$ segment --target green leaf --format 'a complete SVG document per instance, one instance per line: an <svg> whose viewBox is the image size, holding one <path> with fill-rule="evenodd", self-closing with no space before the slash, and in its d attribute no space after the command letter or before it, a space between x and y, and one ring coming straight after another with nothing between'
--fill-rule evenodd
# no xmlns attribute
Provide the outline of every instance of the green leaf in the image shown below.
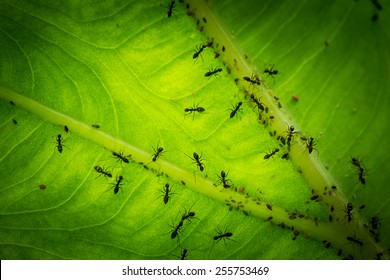
<svg viewBox="0 0 390 280"><path fill-rule="evenodd" d="M251 1L175 2L172 15L168 18L169 2L161 4L157 1L123 3L114 1L94 2L58 1L1 1L0 6L0 133L2 141L0 148L0 257L4 259L178 259L186 248L190 259L289 259L388 258L389 234L388 172L389 112L389 19L387 9L378 10L369 1L270 1L256 4ZM251 94L267 107L260 116ZM261 85L252 85L242 77L255 78L256 68ZM311 154L302 136L316 140ZM371 217L379 217L379 229L372 229ZM346 209L347 202L353 203L351 222ZM274 77L263 72L266 68L279 71ZM358 158L360 166L353 166L351 157ZM217 76L204 74L222 68ZM205 108L191 113L184 108ZM167 182L170 190L168 201L165 196ZM192 58L200 47L202 51L197 59ZM114 156L113 152L127 159L128 163ZM295 127L288 142L289 126ZM242 101L241 110L233 110ZM281 144L280 137L291 144ZM288 152L288 160L280 158ZM99 173L103 169L110 177ZM222 182L223 170L227 181Z"/></svg>

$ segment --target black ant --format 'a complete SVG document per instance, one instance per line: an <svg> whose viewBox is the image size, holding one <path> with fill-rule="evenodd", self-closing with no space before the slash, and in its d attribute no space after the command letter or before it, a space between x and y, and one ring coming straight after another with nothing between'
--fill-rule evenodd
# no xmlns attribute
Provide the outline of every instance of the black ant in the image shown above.
<svg viewBox="0 0 390 280"><path fill-rule="evenodd" d="M204 76L207 77L209 77L213 75L217 76L219 72L222 72L222 68L211 68L211 70L210 70L207 72L206 72Z"/></svg>
<svg viewBox="0 0 390 280"><path fill-rule="evenodd" d="M195 212L189 211L191 212L186 212L186 213L182 215L180 222L178 224L174 229L171 234L171 239L174 239L177 235L180 229L183 225L185 220L189 220L195 216Z"/></svg>
<svg viewBox="0 0 390 280"><path fill-rule="evenodd" d="M164 149L162 148L164 147L159 147L158 144L156 149L152 148L154 149L154 154L152 160L154 163L162 154Z"/></svg>
<svg viewBox="0 0 390 280"><path fill-rule="evenodd" d="M348 202L350 203L347 203L346 208L344 211L346 214L348 221L349 222L351 222L353 214L352 213L353 207L352 203Z"/></svg>
<svg viewBox="0 0 390 280"><path fill-rule="evenodd" d="M193 114L193 118L194 120L194 116L196 112L201 113L205 111L206 110L202 107L198 106L192 106L194 107L185 108L184 111L188 114Z"/></svg>
<svg viewBox="0 0 390 280"><path fill-rule="evenodd" d="M57 140L57 151L58 149L59 153L62 153L63 149L63 146L61 140L62 142L61 138L62 136L63 135L59 134L57 136L56 142Z"/></svg>
<svg viewBox="0 0 390 280"><path fill-rule="evenodd" d="M201 172L204 170L204 165L201 161L201 156L199 156L195 151L193 154L193 158L189 157L193 160L194 160L197 165L197 166Z"/></svg>
<svg viewBox="0 0 390 280"><path fill-rule="evenodd" d="M184 248L181 254L180 260L185 260L185 259L188 255L188 250Z"/></svg>
<svg viewBox="0 0 390 280"><path fill-rule="evenodd" d="M122 182L124 179L122 175L118 176L120 177L117 177L115 185L114 183L112 188L114 188L114 194L117 194L119 190L120 189L123 187L119 186L123 183Z"/></svg>
<svg viewBox="0 0 390 280"><path fill-rule="evenodd" d="M175 1L171 1L168 7L168 10L167 15L169 19L171 16L172 16L174 7L175 7Z"/></svg>
<svg viewBox="0 0 390 280"><path fill-rule="evenodd" d="M262 72L267 73L268 73L269 77L270 76L278 74L278 70L274 69L273 70L273 65L270 69L268 68L267 68Z"/></svg>
<svg viewBox="0 0 390 280"><path fill-rule="evenodd" d="M359 159L354 157L353 156L351 160L353 165L358 168L359 172L359 181L364 185L366 181L365 180L364 176L366 175L366 171L364 167L361 163Z"/></svg>
<svg viewBox="0 0 390 280"><path fill-rule="evenodd" d="M312 137L311 136L308 140L307 138L306 145L307 150L308 148L309 154L311 154L313 150L317 150L317 152L319 151L315 148L314 147L315 143L315 139Z"/></svg>
<svg viewBox="0 0 390 280"><path fill-rule="evenodd" d="M199 54L200 56L202 52L207 46L208 45L203 45L204 44L200 45L200 46L196 48L195 53L193 55L193 59L195 59L199 57Z"/></svg>
<svg viewBox="0 0 390 280"><path fill-rule="evenodd" d="M240 102L237 103L231 111L230 116L230 118L233 118L239 110L243 110L241 109L240 108L242 104L241 100Z"/></svg>
<svg viewBox="0 0 390 280"><path fill-rule="evenodd" d="M219 232L216 233L219 235L214 236L213 239L214 240L218 242L223 239L225 238L228 239L233 236L233 233L229 232L227 232L223 233L219 231Z"/></svg>
<svg viewBox="0 0 390 280"><path fill-rule="evenodd" d="M120 160L126 163L129 163L129 160L126 158L129 157L132 155L125 156L124 157L123 152L121 152L117 153L113 151L112 154Z"/></svg>
<svg viewBox="0 0 390 280"><path fill-rule="evenodd" d="M252 74L252 75L251 79L250 77L243 77L244 80L248 82L252 85L253 85L253 86L257 84L258 85L260 85L260 81L259 77L256 76Z"/></svg>
<svg viewBox="0 0 390 280"><path fill-rule="evenodd" d="M99 173L101 174L98 177L102 175L105 175L103 176L111 178L112 176L112 174L108 172L109 171L103 169L102 167L98 166L94 166L94 170Z"/></svg>
<svg viewBox="0 0 390 280"><path fill-rule="evenodd" d="M176 237L178 233L178 232L183 225L183 220L180 220L179 224L175 227L171 234L171 239L177 238Z"/></svg>
<svg viewBox="0 0 390 280"><path fill-rule="evenodd" d="M266 153L265 157L264 155L264 159L269 159L269 158L274 156L278 151L279 153L279 149L277 148L275 149L269 153Z"/></svg>
<svg viewBox="0 0 390 280"><path fill-rule="evenodd" d="M227 179L227 174L222 170L220 174L222 176L217 175L223 185L224 189L225 187L226 189L231 187L228 183L228 181L232 181L229 179Z"/></svg>
<svg viewBox="0 0 390 280"><path fill-rule="evenodd" d="M166 183L163 191L162 191L164 194L163 198L164 204L167 204L170 196L169 195L169 191L170 193L171 189L168 183Z"/></svg>
<svg viewBox="0 0 390 280"><path fill-rule="evenodd" d="M356 238L351 236L347 236L346 238L347 240L356 244L360 246L363 246L363 242L361 240L357 239Z"/></svg>
<svg viewBox="0 0 390 280"><path fill-rule="evenodd" d="M257 98L256 98L254 94L251 94L250 97L252 101L256 103L257 108L261 111L265 111L263 110L265 109L262 102Z"/></svg>
<svg viewBox="0 0 390 280"><path fill-rule="evenodd" d="M291 140L293 139L295 133L299 133L296 131L295 130L294 126L288 126L288 130L284 132L288 133L287 134L287 143L290 147Z"/></svg>

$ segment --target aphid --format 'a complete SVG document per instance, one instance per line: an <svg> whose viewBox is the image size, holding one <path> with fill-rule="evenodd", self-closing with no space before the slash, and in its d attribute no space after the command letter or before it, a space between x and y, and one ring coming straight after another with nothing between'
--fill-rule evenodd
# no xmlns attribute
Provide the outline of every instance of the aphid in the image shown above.
<svg viewBox="0 0 390 280"><path fill-rule="evenodd" d="M169 19L171 16L172 16L174 7L175 7L175 1L171 1L168 7L168 10L167 15Z"/></svg>
<svg viewBox="0 0 390 280"><path fill-rule="evenodd" d="M206 110L202 107L197 106L186 108L184 109L185 113L189 114L193 114L193 118L194 120L194 116L196 112L201 113L205 111Z"/></svg>
<svg viewBox="0 0 390 280"><path fill-rule="evenodd" d="M165 186L163 193L164 193L164 197L163 198L164 204L167 204L170 196L169 197L169 192L171 191L170 187L168 183L166 183Z"/></svg>
<svg viewBox="0 0 390 280"><path fill-rule="evenodd" d="M360 209L364 209L366 206L363 204L364 205L360 205L359 208Z"/></svg>
<svg viewBox="0 0 390 280"><path fill-rule="evenodd" d="M331 245L331 243L327 240L323 240L322 242L325 246L325 248L329 248Z"/></svg>
<svg viewBox="0 0 390 280"><path fill-rule="evenodd" d="M115 153L117 152L112 152L113 156L117 157L120 160L126 163L129 163L129 160L126 158L129 157L132 155L125 156L124 157L123 152Z"/></svg>
<svg viewBox="0 0 390 280"><path fill-rule="evenodd" d="M347 236L346 238L347 240L356 244L360 246L363 246L363 242L361 240L357 239L356 238L351 236Z"/></svg>
<svg viewBox="0 0 390 280"><path fill-rule="evenodd" d="M204 23L207 23L207 20L204 16L202 19Z"/></svg>
<svg viewBox="0 0 390 280"><path fill-rule="evenodd" d="M342 249L339 249L337 255L340 256L342 255Z"/></svg>
<svg viewBox="0 0 390 280"><path fill-rule="evenodd" d="M102 167L98 166L94 166L94 170L99 173L101 174L98 177L102 175L105 175L103 176L107 177L111 178L112 176L112 174L106 170L105 171Z"/></svg>
<svg viewBox="0 0 390 280"><path fill-rule="evenodd" d="M188 252L187 249L184 248L181 254L180 260L186 260L184 259L188 256Z"/></svg>
<svg viewBox="0 0 390 280"><path fill-rule="evenodd" d="M227 178L227 174L222 170L219 177L219 175L217 175L220 180L220 184L222 183L224 188L226 189L232 187L227 183L232 180L228 179Z"/></svg>
<svg viewBox="0 0 390 280"><path fill-rule="evenodd" d="M283 145L287 144L286 143L286 141L284 137L282 136L280 136L280 140Z"/></svg>
<svg viewBox="0 0 390 280"><path fill-rule="evenodd" d="M122 178L124 177L120 175L118 178L117 176L116 183L114 183L112 188L114 188L114 194L117 194L119 190L119 189L123 188L119 185L121 185L124 178Z"/></svg>
<svg viewBox="0 0 390 280"><path fill-rule="evenodd" d="M346 206L345 210L343 211L345 212L348 219L348 222L351 222L353 214L352 213L353 207L352 203L349 202Z"/></svg>
<svg viewBox="0 0 390 280"><path fill-rule="evenodd" d="M240 102L237 103L231 111L230 116L230 118L233 118L239 110L243 110L241 109L240 108L242 104L241 100Z"/></svg>
<svg viewBox="0 0 390 280"><path fill-rule="evenodd" d="M92 124L93 129L94 128L98 128L96 129L100 128L100 125L96 124Z"/></svg>
<svg viewBox="0 0 390 280"><path fill-rule="evenodd" d="M163 147L159 147L158 144L156 149L154 149L154 154L152 160L154 162L160 157L163 152L164 148L163 150Z"/></svg>
<svg viewBox="0 0 390 280"><path fill-rule="evenodd" d="M334 207L333 204L330 208L330 211L333 212L334 211Z"/></svg>
<svg viewBox="0 0 390 280"><path fill-rule="evenodd" d="M46 187L44 184L40 184L39 187L42 191L43 190L47 188Z"/></svg>
<svg viewBox="0 0 390 280"><path fill-rule="evenodd" d="M13 106L15 106L15 103L12 101L10 101L10 104Z"/></svg>
<svg viewBox="0 0 390 280"><path fill-rule="evenodd" d="M310 154L311 154L313 150L317 150L318 153L318 151L315 147L314 149L315 141L313 137L310 137L306 142L306 148L308 149L309 153Z"/></svg>
<svg viewBox="0 0 390 280"><path fill-rule="evenodd" d="M279 153L279 149L277 148L275 149L269 153L266 153L265 157L264 155L264 159L269 159L269 158L274 156L278 151Z"/></svg>
<svg viewBox="0 0 390 280"><path fill-rule="evenodd" d="M376 12L371 18L372 21L375 22L378 20L379 16Z"/></svg>
<svg viewBox="0 0 390 280"><path fill-rule="evenodd" d="M61 134L58 134L57 137L57 151L58 149L59 153L62 153L63 147L62 143L60 142L62 141L61 138L62 137Z"/></svg>
<svg viewBox="0 0 390 280"><path fill-rule="evenodd" d="M257 106L258 110L263 111L264 111L264 107L262 102L257 98L256 98L254 94L251 94L250 97L253 102L255 102L256 106Z"/></svg>
<svg viewBox="0 0 390 280"><path fill-rule="evenodd" d="M273 218L274 217L270 216L267 218L267 221L271 221Z"/></svg>
<svg viewBox="0 0 390 280"><path fill-rule="evenodd" d="M219 72L222 72L222 68L212 68L207 72L206 72L204 76L207 77L209 77L213 75L217 76Z"/></svg>
<svg viewBox="0 0 390 280"><path fill-rule="evenodd" d="M16 126L17 122L15 119L14 119L12 119L13 124L15 124Z"/></svg>
<svg viewBox="0 0 390 280"><path fill-rule="evenodd" d="M211 40L210 39L206 45L208 47L212 47L214 42L214 37L212 37Z"/></svg>
<svg viewBox="0 0 390 280"><path fill-rule="evenodd" d="M67 134L69 130L67 126L65 124L64 129Z"/></svg>
<svg viewBox="0 0 390 280"><path fill-rule="evenodd" d="M260 79L256 76L252 74L252 75L251 79L250 77L243 77L244 80L248 82L252 85L253 85L253 86L257 84L258 85L260 85Z"/></svg>
<svg viewBox="0 0 390 280"><path fill-rule="evenodd" d="M315 195L310 198L312 200L317 200L319 197L319 195Z"/></svg>
<svg viewBox="0 0 390 280"><path fill-rule="evenodd" d="M270 204L266 204L266 206L271 212L272 210L272 206Z"/></svg>
<svg viewBox="0 0 390 280"><path fill-rule="evenodd" d="M193 154L193 158L189 157L194 160L197 165L197 166L201 172L203 171L205 167L203 163L201 161L201 156L199 156L195 151Z"/></svg>
<svg viewBox="0 0 390 280"><path fill-rule="evenodd" d="M216 51L215 54L214 58L218 58L220 55L220 53Z"/></svg>
<svg viewBox="0 0 390 280"><path fill-rule="evenodd" d="M193 55L193 59L194 59L198 58L199 54L200 56L202 52L207 46L202 44L201 46L200 44L200 46L196 48L195 53Z"/></svg>
<svg viewBox="0 0 390 280"><path fill-rule="evenodd" d="M333 219L332 215L329 215L329 220L331 223Z"/></svg>
<svg viewBox="0 0 390 280"><path fill-rule="evenodd" d="M222 52L225 52L225 46L222 46Z"/></svg>

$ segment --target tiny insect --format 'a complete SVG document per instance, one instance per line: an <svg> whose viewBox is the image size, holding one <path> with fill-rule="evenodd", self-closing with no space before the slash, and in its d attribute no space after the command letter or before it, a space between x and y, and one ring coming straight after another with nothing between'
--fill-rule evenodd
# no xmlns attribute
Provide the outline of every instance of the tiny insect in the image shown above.
<svg viewBox="0 0 390 280"><path fill-rule="evenodd" d="M201 156L199 156L195 151L193 154L193 158L189 157L197 164L198 169L202 172L203 171L205 167L203 163L201 161Z"/></svg>
<svg viewBox="0 0 390 280"><path fill-rule="evenodd" d="M346 214L348 221L349 222L351 222L353 214L352 213L353 207L352 203L349 202L349 204L348 202L344 211Z"/></svg>
<svg viewBox="0 0 390 280"><path fill-rule="evenodd" d="M366 171L364 167L361 163L359 159L354 157L352 157L351 160L352 164L358 169L359 173L359 180L363 185L367 182L366 181L364 177L366 175Z"/></svg>
<svg viewBox="0 0 390 280"><path fill-rule="evenodd" d="M256 106L254 106L258 108L258 110L263 111L264 111L265 108L264 107L262 102L257 98L256 98L254 94L251 94L250 97L253 102L255 102Z"/></svg>
<svg viewBox="0 0 390 280"><path fill-rule="evenodd" d="M241 109L240 108L242 104L241 100L240 102L239 102L235 105L231 111L230 116L230 118L233 118L239 110L243 110Z"/></svg>
<svg viewBox="0 0 390 280"><path fill-rule="evenodd" d="M47 188L46 187L44 184L40 184L39 187L42 191L43 190Z"/></svg>
<svg viewBox="0 0 390 280"><path fill-rule="evenodd" d="M374 5L377 10L382 10L382 5L377 1L379 0L373 0L371 1L373 5Z"/></svg>
<svg viewBox="0 0 390 280"><path fill-rule="evenodd" d="M167 15L169 19L171 16L172 16L174 7L175 7L175 1L171 1L168 7L168 10Z"/></svg>
<svg viewBox="0 0 390 280"><path fill-rule="evenodd" d="M260 81L259 77L256 76L252 74L252 75L251 79L250 77L243 77L244 80L248 82L252 85L254 86L255 85L260 85Z"/></svg>
<svg viewBox="0 0 390 280"><path fill-rule="evenodd" d="M299 101L299 97L297 95L293 95L292 98L292 99L294 102L298 102Z"/></svg>
<svg viewBox="0 0 390 280"><path fill-rule="evenodd" d="M269 153L266 153L265 157L264 155L264 159L269 159L269 158L274 156L278 151L279 153L279 149L277 148L275 149Z"/></svg>
<svg viewBox="0 0 390 280"><path fill-rule="evenodd" d="M120 175L118 178L117 176L116 183L114 183L112 188L114 188L114 194L116 194L120 191L118 190L123 188L119 185L121 185L123 180L124 180L123 176Z"/></svg>
<svg viewBox="0 0 390 280"><path fill-rule="evenodd" d="M184 248L181 254L180 260L186 260L184 259L188 256L188 252L187 249Z"/></svg>
<svg viewBox="0 0 390 280"><path fill-rule="evenodd" d="M169 193L171 190L171 189L168 183L166 183L164 187L164 190L162 191L164 194L163 198L164 204L167 204L169 200Z"/></svg>
<svg viewBox="0 0 390 280"><path fill-rule="evenodd" d="M207 23L207 20L204 16L202 19L204 23Z"/></svg>
<svg viewBox="0 0 390 280"><path fill-rule="evenodd" d="M100 128L100 125L96 124L92 124L93 129L94 128L98 128L96 129Z"/></svg>
<svg viewBox="0 0 390 280"><path fill-rule="evenodd" d="M162 154L164 149L162 148L164 147L159 147L158 144L156 149L154 149L154 154L152 160L154 163Z"/></svg>
<svg viewBox="0 0 390 280"><path fill-rule="evenodd" d="M277 75L278 74L278 70L274 69L273 70L273 65L271 68L267 68L262 72L264 73L268 73L268 77L269 76Z"/></svg>
<svg viewBox="0 0 390 280"><path fill-rule="evenodd" d="M106 170L105 171L102 167L98 166L94 166L94 170L99 173L101 174L98 177L102 175L105 175L103 176L107 177L111 178L112 176L112 174Z"/></svg>
<svg viewBox="0 0 390 280"><path fill-rule="evenodd" d="M193 118L194 120L194 116L196 112L201 113L205 111L206 110L202 107L198 106L194 106L194 107L185 108L184 111L184 112L188 114L192 114L193 116Z"/></svg>
<svg viewBox="0 0 390 280"><path fill-rule="evenodd" d="M291 140L293 139L295 133L299 133L296 131L295 130L294 126L288 126L288 130L284 132L288 133L287 134L287 143L290 147Z"/></svg>
<svg viewBox="0 0 390 280"><path fill-rule="evenodd" d="M12 119L13 124L15 124L16 126L17 122L15 119L14 119Z"/></svg>
<svg viewBox="0 0 390 280"><path fill-rule="evenodd" d="M223 239L225 238L228 239L233 236L233 233L229 232L221 233L223 232L217 232L218 235L214 236L213 239L218 242Z"/></svg>
<svg viewBox="0 0 390 280"><path fill-rule="evenodd" d="M222 52L225 52L225 46L222 46Z"/></svg>
<svg viewBox="0 0 390 280"><path fill-rule="evenodd" d="M212 68L207 72L206 72L204 76L207 77L209 77L213 75L217 76L219 72L222 72L222 68Z"/></svg>
<svg viewBox="0 0 390 280"><path fill-rule="evenodd" d="M183 225L183 221L181 219L180 221L176 227L174 227L174 229L171 234L171 239L177 238L176 237L178 233L178 232Z"/></svg>
<svg viewBox="0 0 390 280"><path fill-rule="evenodd" d="M314 149L315 141L313 137L310 137L306 142L306 147L308 150L309 154L311 154L313 150L317 150L318 153L318 151L315 147Z"/></svg>
<svg viewBox="0 0 390 280"><path fill-rule="evenodd" d="M57 137L56 142L57 140L57 151L58 149L59 153L62 153L63 149L63 146L61 140L62 142L61 137L62 137L61 134L58 134Z"/></svg>
<svg viewBox="0 0 390 280"><path fill-rule="evenodd" d="M116 157L120 160L126 163L129 163L129 160L126 158L129 157L132 155L125 156L124 157L123 152L115 153L117 152L112 152L112 155Z"/></svg>
<svg viewBox="0 0 390 280"><path fill-rule="evenodd" d="M380 225L378 217L374 216L375 217L371 217L370 222L370 223L372 230L377 230L379 229L379 225Z"/></svg>
<svg viewBox="0 0 390 280"><path fill-rule="evenodd" d="M186 213L182 215L181 219L184 223L185 220L189 220L195 216L195 212L191 211L187 212L184 212Z"/></svg>
<svg viewBox="0 0 390 280"><path fill-rule="evenodd" d="M67 134L69 130L69 129L65 124L64 129Z"/></svg>
<svg viewBox="0 0 390 280"><path fill-rule="evenodd" d="M281 158L284 159L288 159L289 157L289 153L286 153L282 155Z"/></svg>
<svg viewBox="0 0 390 280"><path fill-rule="evenodd" d="M199 57L200 54L201 56L202 51L208 46L201 44L200 46L196 48L195 53L193 55L193 59L195 59Z"/></svg>
<svg viewBox="0 0 390 280"><path fill-rule="evenodd" d="M271 212L272 210L272 206L270 204L266 204L266 206Z"/></svg>
<svg viewBox="0 0 390 280"><path fill-rule="evenodd" d="M364 245L363 242L358 239L355 239L357 238L351 236L347 236L346 239L349 241L354 243L355 244L360 245L358 246L362 246Z"/></svg>
<svg viewBox="0 0 390 280"><path fill-rule="evenodd" d="M227 183L232 181L229 179L227 179L227 174L222 170L219 177L219 175L217 175L220 180L220 184L222 183L224 188L226 189L232 187Z"/></svg>

